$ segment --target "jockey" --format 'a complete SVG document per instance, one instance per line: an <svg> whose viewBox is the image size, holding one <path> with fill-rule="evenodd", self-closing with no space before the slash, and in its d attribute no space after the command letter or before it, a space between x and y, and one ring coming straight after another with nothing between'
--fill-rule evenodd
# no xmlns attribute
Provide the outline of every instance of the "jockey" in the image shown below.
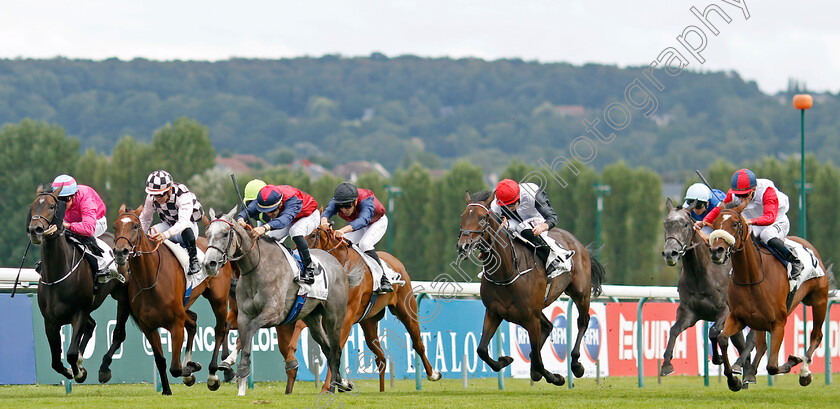
<svg viewBox="0 0 840 409"><path fill-rule="evenodd" d="M544 262L546 267L546 273L552 278L571 269L570 261L575 251L563 249L559 244L548 236L547 232L557 225L557 216L549 201L547 193L534 183L525 183L519 184L510 179L504 179L497 184L495 191L495 198L491 205L491 211L507 218L507 228L516 231L535 246L537 253ZM552 252L554 257L550 258Z"/></svg>
<svg viewBox="0 0 840 409"><path fill-rule="evenodd" d="M253 201L257 199L258 194L261 189L267 185L263 180L259 179L254 179L247 183L244 190L243 204L246 207ZM264 213L260 213L258 220L259 224L264 224L268 221Z"/></svg>
<svg viewBox="0 0 840 409"><path fill-rule="evenodd" d="M736 205L744 202L748 203L741 213L750 227L752 235L758 238L769 247L774 249L792 264L791 280L797 280L803 269L803 265L793 252L785 246L783 240L788 233L790 228L789 220L786 214L789 209L789 197L777 189L773 182L767 179L757 179L754 173L748 169L741 169L734 173L731 182L731 187L721 205L708 213L703 220L695 223L695 230L705 225L711 225L718 215L722 206L734 201Z"/></svg>
<svg viewBox="0 0 840 409"><path fill-rule="evenodd" d="M717 189L711 189L703 183L695 183L690 186L686 192L685 196L685 200L682 208L689 210L689 215L696 221L701 221L711 211L718 206L725 196L723 192ZM711 226L704 226L702 232L707 235L712 232Z"/></svg>
<svg viewBox="0 0 840 409"><path fill-rule="evenodd" d="M317 208L318 204L312 196L296 188L286 185L277 186L273 185L266 185L260 189L256 200L252 201L237 217L237 221L244 227L248 218L256 219L264 214L268 222L253 229L251 234L255 237L265 235L275 240L284 240L286 236L291 236L304 265L304 269L299 276L294 278L295 282L309 284L314 284L314 270L305 236L313 232L318 225L320 213Z"/></svg>
<svg viewBox="0 0 840 409"><path fill-rule="evenodd" d="M196 241L198 234L198 227L196 222L203 217L204 211L196 196L183 184L174 182L172 177L166 170L156 170L148 176L145 190L147 194L142 212L139 217L143 231L147 231L154 242L161 242L168 239L179 244L187 250L189 257L189 275L198 273L201 269L197 256ZM155 211L162 221L149 229Z"/></svg>
<svg viewBox="0 0 840 409"><path fill-rule="evenodd" d="M93 238L102 251L102 256L91 254L97 260L96 275L97 281L104 283L114 278L124 281L124 277L110 268L113 263L112 249L104 242L98 238L107 231L106 206L97 192L89 186L78 184L74 178L65 174L61 174L52 183L52 191L58 195L59 200L64 201L66 205L63 221L63 227L78 235Z"/></svg>
<svg viewBox="0 0 840 409"><path fill-rule="evenodd" d="M334 192L334 197L330 201L321 218L321 228L329 228L329 219L336 214L350 224L335 231L335 237L339 239L343 237L358 245L361 250L382 266L381 261L374 247L387 231L388 221L384 207L371 190L358 188L350 183L345 182L338 185ZM393 287L384 273L384 267L380 283L379 293L388 293L393 292Z"/></svg>

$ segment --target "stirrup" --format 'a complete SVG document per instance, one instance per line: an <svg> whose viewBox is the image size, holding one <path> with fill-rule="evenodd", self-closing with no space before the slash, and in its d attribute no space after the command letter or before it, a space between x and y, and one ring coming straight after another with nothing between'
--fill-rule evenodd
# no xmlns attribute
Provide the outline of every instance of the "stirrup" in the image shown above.
<svg viewBox="0 0 840 409"><path fill-rule="evenodd" d="M394 291L392 284L383 275L384 279L380 281L380 287L378 291L379 294L383 294L390 293Z"/></svg>
<svg viewBox="0 0 840 409"><path fill-rule="evenodd" d="M97 283L104 284L112 280L116 280L123 284L126 282L125 277L117 272L112 270L104 270L96 274Z"/></svg>
<svg viewBox="0 0 840 409"><path fill-rule="evenodd" d="M188 268L188 272L187 275L193 275L198 273L201 271L201 267L197 260L198 259L194 260L196 261L190 260ZM193 269L194 265L197 268Z"/></svg>

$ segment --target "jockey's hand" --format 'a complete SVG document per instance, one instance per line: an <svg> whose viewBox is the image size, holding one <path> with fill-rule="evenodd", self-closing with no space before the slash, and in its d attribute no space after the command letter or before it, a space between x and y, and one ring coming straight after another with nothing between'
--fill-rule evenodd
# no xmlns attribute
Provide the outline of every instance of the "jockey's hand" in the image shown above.
<svg viewBox="0 0 840 409"><path fill-rule="evenodd" d="M746 219L746 221L745 222L747 226L752 226L754 223L753 219Z"/></svg>
<svg viewBox="0 0 840 409"><path fill-rule="evenodd" d="M163 233L156 233L149 238L156 243L159 243L167 239Z"/></svg>
<svg viewBox="0 0 840 409"><path fill-rule="evenodd" d="M335 230L333 233L335 239L340 240L342 240L344 235L344 230L343 232L340 228L339 230Z"/></svg>
<svg viewBox="0 0 840 409"><path fill-rule="evenodd" d="M547 223L541 223L537 225L532 229L534 236L538 236L542 233L548 230L548 226L549 227Z"/></svg>
<svg viewBox="0 0 840 409"><path fill-rule="evenodd" d="M700 221L696 221L694 225L694 229L697 231L701 231L703 227L704 227L708 224L705 221L701 220Z"/></svg>
<svg viewBox="0 0 840 409"><path fill-rule="evenodd" d="M240 218L238 218L237 221L240 226L244 228L247 224L245 220Z"/></svg>
<svg viewBox="0 0 840 409"><path fill-rule="evenodd" d="M257 227L252 229L251 232L252 237L256 238L261 236L265 234L266 230L264 226L259 226Z"/></svg>
<svg viewBox="0 0 840 409"><path fill-rule="evenodd" d="M323 230L329 230L330 228L331 227L329 222L328 221L326 222L322 221L320 225L320 228Z"/></svg>
<svg viewBox="0 0 840 409"><path fill-rule="evenodd" d="M63 221L63 225L64 229L69 229L70 227L70 223L66 222L67 221Z"/></svg>

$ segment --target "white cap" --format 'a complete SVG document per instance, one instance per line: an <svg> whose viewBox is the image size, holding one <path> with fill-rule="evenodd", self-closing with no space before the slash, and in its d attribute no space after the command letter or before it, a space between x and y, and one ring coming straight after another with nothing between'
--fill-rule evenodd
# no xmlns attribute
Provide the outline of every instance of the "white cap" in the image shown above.
<svg viewBox="0 0 840 409"><path fill-rule="evenodd" d="M695 200L708 203L710 199L712 194L711 189L702 183L695 183L689 187L685 195L686 202L682 205L685 208L691 207L688 202L688 200Z"/></svg>

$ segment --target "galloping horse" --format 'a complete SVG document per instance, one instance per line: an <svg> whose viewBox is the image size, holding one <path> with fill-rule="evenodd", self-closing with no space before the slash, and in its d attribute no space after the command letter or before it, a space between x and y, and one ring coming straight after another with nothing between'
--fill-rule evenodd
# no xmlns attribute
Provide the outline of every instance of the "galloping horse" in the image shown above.
<svg viewBox="0 0 840 409"><path fill-rule="evenodd" d="M80 383L85 382L87 371L82 365L83 359L80 355L93 335L96 323L91 315L110 294L118 303L118 322L110 351L114 351L125 337L125 318L119 319L120 314L127 318L124 287L118 280L98 285L98 290L94 290L94 272L80 249L68 241L63 224L63 203L58 198L57 194L39 188L35 199L30 207L30 217L27 230L31 244L40 245L42 264L38 289L38 304L44 320L45 331L50 348L52 368L61 375ZM62 325L72 324L73 334L66 356L71 368L67 369L61 361L62 344L60 332ZM99 237L109 245L113 245L113 236L106 234Z"/></svg>
<svg viewBox="0 0 840 409"><path fill-rule="evenodd" d="M514 359L503 355L498 362L488 355L488 344L502 319L522 326L529 333L531 348L531 379L536 382L545 376L547 382L560 386L565 384L564 376L546 371L539 352L554 326L541 311L564 292L572 298L578 309L578 331L575 345L571 353L571 370L576 377L584 376L584 368L579 362L581 342L589 323L590 296L599 296L605 275L604 268L572 234L559 228L552 229L549 234L562 246L575 251L572 270L553 279L546 297L547 279L543 263L539 262L533 250L517 240L502 226L500 218L489 210L495 192L483 191L470 196L468 191L465 198L468 204L461 216L461 229L458 245L459 255L464 256L475 248L480 250L479 258L484 268L480 289L481 298L486 308L482 334L477 350L479 357L497 372L511 363Z"/></svg>
<svg viewBox="0 0 840 409"><path fill-rule="evenodd" d="M712 362L718 366L722 361L717 345L717 338L730 311L726 296L729 280L730 263L718 264L712 263L708 247L693 226L695 221L690 217L690 210L674 206L670 198L665 202L668 213L664 220L665 241L662 255L668 265L673 267L682 258L682 265L678 282L679 302L675 322L671 329L660 372L662 376L670 375L675 371L671 362L676 337L699 320L714 321L714 325L709 330L709 338L712 344ZM751 332L748 336L746 344L742 332L737 332L732 339L740 355L735 365L745 368L745 383L755 383L755 367L750 367L749 354L754 347L755 334ZM735 373L740 371L733 366Z"/></svg>
<svg viewBox="0 0 840 409"><path fill-rule="evenodd" d="M196 330L197 315L188 309L200 295L209 301L215 317L215 344L209 368L207 383L209 389L214 391L219 388L220 382L217 374L217 359L221 345L225 342L227 333L225 322L231 276L231 266L222 266L192 290L186 305L183 301L187 283L183 268L173 252L161 242L157 245L143 232L139 217L143 207L131 211L122 205L114 225L116 238L115 247L116 262L121 265L128 263L127 295L131 309L131 315L152 346L155 360L160 377L163 396L172 394L166 374L166 362L157 328L165 328L170 332L172 339L172 360L169 371L173 377L182 377L185 384L191 386L195 381L195 372L201 369L201 365L191 360L193 340ZM187 340L184 365L181 361L181 348L183 344L185 328L187 332ZM206 240L199 238L196 245L203 250L207 248Z"/></svg>
<svg viewBox="0 0 840 409"><path fill-rule="evenodd" d="M241 357L237 371L239 396L245 396L247 377L250 371L250 357L253 337L258 329L284 324L295 306L299 287L293 283L293 273L282 248L272 241L255 239L233 219L236 213L235 209L217 219L211 212L212 221L205 234L210 244L205 259L205 270L214 271L230 260L238 264L241 274L236 290L236 297L239 309L237 322L242 343ZM329 294L325 302L311 297L306 298L296 317L278 332L278 345L284 345L294 328L294 321L302 319L308 325L311 334L327 357L329 368L336 376L330 387L331 392L338 386L340 390L352 390L352 384L342 379L339 369L342 347L340 342L341 324L345 316L348 292L348 278L343 268L334 257L321 250L313 249L310 254L322 264L328 282Z"/></svg>
<svg viewBox="0 0 840 409"><path fill-rule="evenodd" d="M383 350L380 345L377 324L384 316L386 306L403 324L412 339L413 348L421 359L429 381L438 381L441 377L441 373L433 368L427 358L417 318L417 305L409 276L403 264L391 254L379 251L379 257L403 278L404 284L395 284L393 292L382 295L378 295L373 292L373 279L370 269L358 253L350 248L350 243L345 239L336 239L332 228L325 229L318 227L313 233L306 237L309 247L322 249L335 256L348 272L353 272L353 276L360 274L362 278L361 285L351 286L348 299L347 312L342 326L341 339L342 345L346 342L355 323L359 323L364 333L368 348L374 353L379 374L380 392L384 392L386 360ZM293 338L293 346L297 344L297 339ZM329 372L326 379L330 379Z"/></svg>
<svg viewBox="0 0 840 409"><path fill-rule="evenodd" d="M737 391L741 389L741 381L732 374L727 354L728 338L748 325L756 334L756 356L753 363L756 367L767 347L765 332L770 330L771 336L770 354L767 366L768 375L787 373L794 367L804 361L800 374L800 385L807 386L812 380L809 365L813 354L823 338L822 328L826 313L829 284L828 272L823 276L805 281L797 290L789 307L785 304L790 287L786 270L769 251L761 249L751 237L750 227L740 213L743 205L735 208L722 210L714 222L715 231L709 237L712 260L716 263L723 263L731 256L733 270L728 291L728 298L731 311L718 338L724 361L724 372L727 377L730 390ZM778 354L783 340L787 315L801 302L812 307L813 328L810 334L809 347L803 358L791 354L785 364L778 366ZM825 269L816 249L806 240L796 237L789 237L812 251L821 266Z"/></svg>

